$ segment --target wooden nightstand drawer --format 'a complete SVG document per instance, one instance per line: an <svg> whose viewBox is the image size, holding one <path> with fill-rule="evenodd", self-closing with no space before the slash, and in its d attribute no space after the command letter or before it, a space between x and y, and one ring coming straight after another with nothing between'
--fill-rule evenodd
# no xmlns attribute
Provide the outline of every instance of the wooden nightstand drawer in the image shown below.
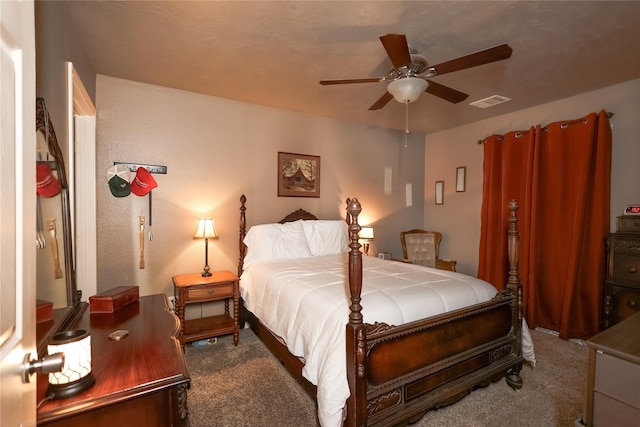
<svg viewBox="0 0 640 427"><path fill-rule="evenodd" d="M619 283L630 285L640 288L640 257L627 255L616 254L614 255L613 268L613 280Z"/></svg>
<svg viewBox="0 0 640 427"><path fill-rule="evenodd" d="M233 298L233 283L228 283L226 284L218 285L200 286L196 288L191 288L187 289L187 297L189 301L204 301L212 299L227 298Z"/></svg>

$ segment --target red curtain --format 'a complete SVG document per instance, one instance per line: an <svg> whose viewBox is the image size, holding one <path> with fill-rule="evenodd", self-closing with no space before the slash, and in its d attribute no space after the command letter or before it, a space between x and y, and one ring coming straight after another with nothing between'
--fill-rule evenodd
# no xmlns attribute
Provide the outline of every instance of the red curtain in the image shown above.
<svg viewBox="0 0 640 427"><path fill-rule="evenodd" d="M605 272L605 237L609 230L610 212L610 185L612 136L607 114L603 111L577 120L553 123L543 128L538 126L527 131L515 131L502 136L491 136L485 140L484 149L482 219L478 276L502 288L506 285L508 264L506 238L509 200L514 199L519 202L520 256L519 272L523 288L524 313L530 328L541 327L558 331L562 338L589 338L599 331L601 322L603 285Z"/></svg>

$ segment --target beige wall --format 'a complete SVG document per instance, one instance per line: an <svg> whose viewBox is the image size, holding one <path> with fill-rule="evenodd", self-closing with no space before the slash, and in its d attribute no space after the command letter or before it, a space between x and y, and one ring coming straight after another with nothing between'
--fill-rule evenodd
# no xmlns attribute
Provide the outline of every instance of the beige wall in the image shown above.
<svg viewBox="0 0 640 427"><path fill-rule="evenodd" d="M627 204L640 203L640 169L636 166L640 160L640 80L635 80L551 103L444 131L427 135L425 153L425 227L443 232L441 257L458 259L458 271L473 275L477 274L478 250L480 231L480 212L482 200L482 181L483 147L476 142L492 134L502 134L512 130L527 129L531 126L582 117L592 112L604 110L615 114L611 120L613 127L611 230L615 231L615 220ZM467 192L455 193L455 169L460 166L467 166ZM444 205L434 205L434 183L438 180L445 180Z"/></svg>
<svg viewBox="0 0 640 427"><path fill-rule="evenodd" d="M213 217L220 239L209 243L209 265L214 269L237 271L239 199L243 192L247 197L247 217L249 224L276 221L295 209L302 208L324 218L343 218L346 197L358 197L363 205L361 224L373 224L376 233L370 252L389 251L401 257L399 234L405 228L422 227L424 215L424 135L414 134L404 149L404 133L346 122L253 105L98 75L96 89L97 125L98 227L98 291L116 286L137 284L142 295L163 292L173 294L171 279L173 275L201 271L204 263L204 242L192 239L199 216ZM141 213L148 218L148 197L129 196L124 198L113 198L107 186L106 171L115 161L168 166L168 175L154 175L159 187L153 191L153 241L145 241L145 269L139 269L138 221ZM277 151L317 155L321 157L321 198L277 197ZM405 207L405 183L411 183L413 188L413 206ZM384 194L385 167L392 170L391 194Z"/></svg>
<svg viewBox="0 0 640 427"><path fill-rule="evenodd" d="M323 216L341 216L344 196L359 196L371 221L376 221L376 237L370 252L388 251L401 256L398 233L405 228L422 227L441 231L444 236L440 256L458 259L458 271L474 275L477 271L483 154L477 140L493 134L585 115L603 109L615 113L611 212L612 225L626 204L640 202L640 171L636 166L640 157L640 81L636 80L537 107L425 136L425 142L415 134L408 150L402 150L401 133L254 106L103 77L100 97L91 67L75 40L73 26L65 18L66 9L55 3L37 1L36 5L37 67L37 94L46 98L61 145L66 143L68 133L62 94L66 93L63 61L72 61L98 108L98 182L104 182L106 169L115 161L167 164L170 174L157 177L161 187L154 193L154 242L147 242L147 269L137 270L137 248L134 235L137 216L146 211L146 198L118 200L110 196L106 184L97 188L99 200L98 271L99 291L123 284L140 284L143 294L168 291L172 274L202 269L202 243L189 240L197 216L204 212L216 218L221 239L211 244L212 267L235 269L237 252L237 198L244 191L249 198L249 222L268 220L299 206ZM276 198L275 193L275 154L278 150L322 155L322 199ZM455 168L467 166L467 192L455 193ZM433 205L435 180L445 180L445 205ZM392 195L384 195L384 166L393 167ZM404 207L405 182L413 183L413 208Z"/></svg>

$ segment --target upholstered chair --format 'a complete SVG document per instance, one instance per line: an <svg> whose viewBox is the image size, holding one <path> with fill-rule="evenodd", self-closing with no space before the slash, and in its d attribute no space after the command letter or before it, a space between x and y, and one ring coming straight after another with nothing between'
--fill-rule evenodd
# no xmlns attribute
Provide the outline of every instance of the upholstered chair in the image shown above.
<svg viewBox="0 0 640 427"><path fill-rule="evenodd" d="M425 266L448 270L455 271L456 260L444 260L439 258L439 248L442 238L441 233L428 231L419 229L414 229L407 231L401 232L400 235L402 245L404 261Z"/></svg>

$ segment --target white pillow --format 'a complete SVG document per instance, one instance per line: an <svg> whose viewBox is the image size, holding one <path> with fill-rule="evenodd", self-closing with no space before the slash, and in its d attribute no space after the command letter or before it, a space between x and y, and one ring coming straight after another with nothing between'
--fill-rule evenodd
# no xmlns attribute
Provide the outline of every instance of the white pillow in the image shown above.
<svg viewBox="0 0 640 427"><path fill-rule="evenodd" d="M244 260L244 269L248 268L252 263L277 259L287 259L308 257L312 255L306 240L302 224L302 220L281 224L264 224L252 226L245 237L244 243L249 248Z"/></svg>
<svg viewBox="0 0 640 427"><path fill-rule="evenodd" d="M312 255L317 256L345 253L349 251L348 228L346 222L342 220L307 220L302 223L308 246Z"/></svg>

